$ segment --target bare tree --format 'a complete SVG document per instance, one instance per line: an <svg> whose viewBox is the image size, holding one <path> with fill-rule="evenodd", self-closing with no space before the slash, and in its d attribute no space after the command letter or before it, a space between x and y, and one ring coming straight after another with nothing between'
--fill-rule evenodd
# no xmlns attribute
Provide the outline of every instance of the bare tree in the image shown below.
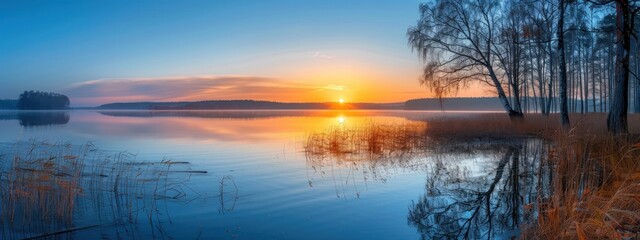
<svg viewBox="0 0 640 240"><path fill-rule="evenodd" d="M513 108L503 88L503 79L502 74L506 71L497 67L500 58L505 59L502 55L502 50L498 45L501 30L497 23L502 16L501 7L501 1L495 0L433 0L428 3L420 5L420 18L416 26L409 28L407 33L409 44L425 62L424 72L421 83L432 89L437 95L441 96L456 90L472 81L478 81L494 87L504 109L511 118L521 118L523 115L519 108Z"/></svg>
<svg viewBox="0 0 640 240"><path fill-rule="evenodd" d="M542 114L548 115L550 110L553 97L554 61L552 43L554 33L553 31L555 22L554 21L555 9L549 1L532 1L527 4L527 10L523 13L529 21L525 27L524 31L524 38L530 44L526 47L533 53L529 56L532 67L530 68L533 83L537 84L538 96L538 103ZM534 99L536 94L534 85ZM535 78L533 77L535 72Z"/></svg>
<svg viewBox="0 0 640 240"><path fill-rule="evenodd" d="M503 69L508 81L508 85L512 96L512 104L515 112L523 112L521 105L521 100L522 92L527 95L526 81L522 83L521 78L524 72L522 68L523 63L523 54L524 50L522 46L523 38L523 16L526 11L526 5L518 1L509 1L504 3L503 12L505 13L502 19L504 21L499 21L500 25L500 36L499 40L496 44L498 51L495 51L495 55L498 60L497 62L501 69ZM521 87L525 88L521 92Z"/></svg>
<svg viewBox="0 0 640 240"><path fill-rule="evenodd" d="M566 129L570 128L569 112L609 112L607 124L612 133L627 133L627 112L630 106L640 112L640 48L635 37L634 19L639 11L640 0L544 0L538 1L518 0L510 1L488 0L429 0L420 6L421 15L416 26L408 29L409 44L425 62L421 83L432 89L439 97L453 93L473 82L481 82L493 87L506 112L512 117L521 117L524 111L533 111L545 114L555 111L560 112L562 125ZM629 83L631 75L635 81Z"/></svg>

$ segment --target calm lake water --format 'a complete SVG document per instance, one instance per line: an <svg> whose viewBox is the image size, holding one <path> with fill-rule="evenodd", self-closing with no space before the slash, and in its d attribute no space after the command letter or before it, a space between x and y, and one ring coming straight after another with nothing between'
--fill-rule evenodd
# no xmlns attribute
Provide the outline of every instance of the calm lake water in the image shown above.
<svg viewBox="0 0 640 240"><path fill-rule="evenodd" d="M518 233L515 229L533 214L527 212L527 204L531 204L539 194L539 178L532 177L542 169L533 156L541 145L530 141L518 143L500 143L482 147L420 151L389 157L352 158L339 155L308 156L303 147L309 134L370 124L407 124L444 116L468 117L478 113L460 113L381 111L118 111L17 112L0 112L0 137L3 165L17 164L13 155L24 154L22 148L46 142L49 149L64 146L78 153L89 143L85 153L115 156L128 151L127 158L136 162L157 163L163 161L173 161L166 175L160 175L161 185L151 179L139 185L153 194L137 196L120 203L121 198L103 194L96 198L87 186L72 197L75 207L66 214L67 220L49 219L29 208L42 203L3 198L2 238L7 239L48 235L52 238L105 239L153 238L166 239L415 239L469 234L470 238L505 238ZM4 192L11 186L6 169L4 176L0 175ZM51 227L45 220L67 222ZM98 177L114 179L106 173ZM6 212L13 212L12 222ZM108 193L117 189L102 189Z"/></svg>

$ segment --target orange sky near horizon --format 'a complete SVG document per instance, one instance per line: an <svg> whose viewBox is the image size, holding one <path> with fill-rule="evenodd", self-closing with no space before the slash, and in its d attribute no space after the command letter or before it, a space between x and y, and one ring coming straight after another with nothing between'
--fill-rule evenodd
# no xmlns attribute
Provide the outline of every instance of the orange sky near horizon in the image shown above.
<svg viewBox="0 0 640 240"><path fill-rule="evenodd" d="M340 99L350 102L402 102L410 99L435 97L429 89L419 84L422 64L414 59L396 59L392 57L376 62L361 56L357 53L319 57L297 53L293 55L281 56L269 56L270 63L285 67L262 69L261 64L241 63L245 67L262 70L258 75L212 75L101 79L77 83L63 89L62 93L69 95L74 106L92 106L116 102L163 101L241 100L245 99L285 102L336 102ZM480 83L474 83L447 97L473 97L494 96L490 87Z"/></svg>
<svg viewBox="0 0 640 240"><path fill-rule="evenodd" d="M315 73L307 77L299 77L297 81L290 81L273 78L262 78L246 76L209 76L187 77L151 78L117 79L110 79L90 81L74 85L63 92L70 93L72 102L78 102L82 105L89 106L118 102L167 101L165 102L186 101L219 100L242 100L246 99L285 102L336 102L342 99L346 102L402 102L410 99L436 97L425 87L420 85L417 78L413 81L399 81L395 82L365 74L336 72ZM447 97L476 97L493 96L489 88L478 83L462 89L458 92Z"/></svg>

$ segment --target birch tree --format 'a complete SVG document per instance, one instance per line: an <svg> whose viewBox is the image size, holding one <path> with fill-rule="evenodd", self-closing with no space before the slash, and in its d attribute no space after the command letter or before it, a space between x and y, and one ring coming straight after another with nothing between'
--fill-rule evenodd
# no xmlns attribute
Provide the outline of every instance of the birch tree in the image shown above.
<svg viewBox="0 0 640 240"><path fill-rule="evenodd" d="M437 95L441 96L465 86L471 82L480 82L495 88L497 95L506 113L513 119L522 117L523 115L520 109L515 109L506 94L503 85L505 70L498 67L499 55L503 54L498 44L500 36L500 31L498 22L502 16L501 1L495 0L433 0L420 6L420 17L416 25L408 29L407 35L409 44L425 62L421 83L432 89Z"/></svg>

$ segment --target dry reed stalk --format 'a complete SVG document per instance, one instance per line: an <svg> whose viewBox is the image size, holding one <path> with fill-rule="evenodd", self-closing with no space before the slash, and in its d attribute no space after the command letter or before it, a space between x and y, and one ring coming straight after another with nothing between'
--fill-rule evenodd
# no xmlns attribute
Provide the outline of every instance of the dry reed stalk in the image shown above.
<svg viewBox="0 0 640 240"><path fill-rule="evenodd" d="M631 239L640 238L640 170L640 150L635 145L640 142L640 138L629 135L616 137L604 134L588 134L571 132L567 135L558 134L554 136L555 148L548 157L555 165L554 172L555 176L553 185L554 193L550 199L546 199L539 206L539 214L538 221L525 226L524 237L543 239Z"/></svg>
<svg viewBox="0 0 640 240"><path fill-rule="evenodd" d="M135 162L135 155L123 152L98 151L92 144L79 146L63 143L48 144L44 142L33 141L14 144L1 153L0 174L0 239L16 239L72 233L79 229L88 229L77 224L115 225L135 232L135 224L139 221L138 214L143 212L151 216L161 214L157 201L178 200L185 196L180 187L188 181L188 175L202 172L190 170L185 162L162 161L155 163ZM187 173L181 178L168 177L175 172ZM85 218L84 222L77 221L78 218ZM155 228L151 231L161 231L161 228ZM179 169L169 171L172 166ZM169 195L169 191L177 194Z"/></svg>
<svg viewBox="0 0 640 240"><path fill-rule="evenodd" d="M417 122L408 122L400 124L391 124L370 122L363 125L350 127L336 126L317 132L309 134L303 146L305 153L315 159L322 159L329 155L343 159L356 160L359 158L368 159L380 159L407 154L413 151L419 151L426 148L428 142L424 134L426 127L425 123Z"/></svg>

